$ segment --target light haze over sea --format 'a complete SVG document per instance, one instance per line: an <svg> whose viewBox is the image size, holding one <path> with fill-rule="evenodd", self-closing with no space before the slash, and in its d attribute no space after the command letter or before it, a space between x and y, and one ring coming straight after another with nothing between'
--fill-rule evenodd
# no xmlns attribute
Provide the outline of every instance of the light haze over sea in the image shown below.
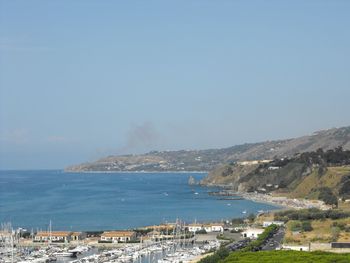
<svg viewBox="0 0 350 263"><path fill-rule="evenodd" d="M167 1L73 1L69 0L51 1L0 1L0 170L61 169L70 165L91 161L110 155L145 153L151 151L222 148L244 143L298 137L320 130L349 125L350 99L350 1L279 1L239 0L235 1L189 0Z"/></svg>
<svg viewBox="0 0 350 263"><path fill-rule="evenodd" d="M150 225L166 222L174 222L177 218L187 222L228 219L235 217L243 217L242 211L247 210L247 215L261 210L269 210L277 208L267 204L254 203L248 200L217 200L217 197L208 195L208 191L216 190L207 188L188 186L188 179L191 174L197 181L207 174L200 173L67 173L57 170L42 170L40 171L0 171L0 222L6 222L11 221L14 227L21 227L46 230L51 219L54 230L95 230L124 229Z"/></svg>

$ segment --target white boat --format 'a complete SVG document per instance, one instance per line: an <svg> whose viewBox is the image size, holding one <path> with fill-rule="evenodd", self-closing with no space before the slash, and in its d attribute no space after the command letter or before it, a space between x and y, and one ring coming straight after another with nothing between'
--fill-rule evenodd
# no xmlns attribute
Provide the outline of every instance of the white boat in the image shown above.
<svg viewBox="0 0 350 263"><path fill-rule="evenodd" d="M246 214L248 212L245 210L241 212L244 214Z"/></svg>
<svg viewBox="0 0 350 263"><path fill-rule="evenodd" d="M75 257L76 255L76 253L72 252L57 252L53 253L53 256L58 257Z"/></svg>

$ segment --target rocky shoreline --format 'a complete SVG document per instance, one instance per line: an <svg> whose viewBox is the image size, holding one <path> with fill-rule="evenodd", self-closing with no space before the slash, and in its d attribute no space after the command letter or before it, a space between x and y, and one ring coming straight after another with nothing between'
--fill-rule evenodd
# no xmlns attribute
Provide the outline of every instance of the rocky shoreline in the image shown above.
<svg viewBox="0 0 350 263"><path fill-rule="evenodd" d="M327 210L333 208L329 205L326 205L323 201L317 200L298 199L294 198L290 198L283 196L275 196L267 194L242 192L231 190L224 186L220 185L215 185L223 190L211 194L221 196L243 197L242 198L256 202L270 204L279 206L285 209L300 209L317 208L321 210Z"/></svg>
<svg viewBox="0 0 350 263"><path fill-rule="evenodd" d="M332 208L331 206L327 205L322 201L318 200L296 199L294 199L282 196L274 196L265 194L253 193L237 193L240 195L244 198L255 202L259 202L272 204L280 206L285 208L292 209L300 209L317 208L321 210L327 210Z"/></svg>

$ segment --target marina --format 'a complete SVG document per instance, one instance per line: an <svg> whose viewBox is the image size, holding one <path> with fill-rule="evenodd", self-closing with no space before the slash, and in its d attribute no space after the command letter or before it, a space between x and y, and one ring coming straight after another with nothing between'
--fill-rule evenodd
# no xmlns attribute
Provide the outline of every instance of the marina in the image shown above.
<svg viewBox="0 0 350 263"><path fill-rule="evenodd" d="M21 243L17 232L11 228L9 223L1 230L0 257L0 263L47 263L51 262L64 263L70 262L73 263L87 263L91 262L98 263L108 262L123 263L154 263L177 262L190 262L194 259L203 254L216 249L221 245L219 241L213 241L197 243L194 237L186 237L181 230L177 234L178 226L171 239L156 241L147 240L146 242L132 243L120 243L113 247L87 245L83 242L79 245L73 246L67 243L59 244L52 243L52 234L47 242L40 243L35 246L26 246L23 242Z"/></svg>

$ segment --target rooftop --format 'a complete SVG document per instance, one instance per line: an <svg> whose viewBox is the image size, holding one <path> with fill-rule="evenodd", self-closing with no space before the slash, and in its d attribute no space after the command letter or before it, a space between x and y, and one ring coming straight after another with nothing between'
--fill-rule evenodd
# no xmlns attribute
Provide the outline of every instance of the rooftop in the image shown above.
<svg viewBox="0 0 350 263"><path fill-rule="evenodd" d="M66 231L52 231L51 234L51 236L62 237L66 237L70 235L71 235L72 232ZM37 236L46 237L50 236L50 232L39 232L35 235Z"/></svg>
<svg viewBox="0 0 350 263"><path fill-rule="evenodd" d="M131 231L112 231L108 232L104 232L101 236L108 237L129 237L133 236L135 232Z"/></svg>

